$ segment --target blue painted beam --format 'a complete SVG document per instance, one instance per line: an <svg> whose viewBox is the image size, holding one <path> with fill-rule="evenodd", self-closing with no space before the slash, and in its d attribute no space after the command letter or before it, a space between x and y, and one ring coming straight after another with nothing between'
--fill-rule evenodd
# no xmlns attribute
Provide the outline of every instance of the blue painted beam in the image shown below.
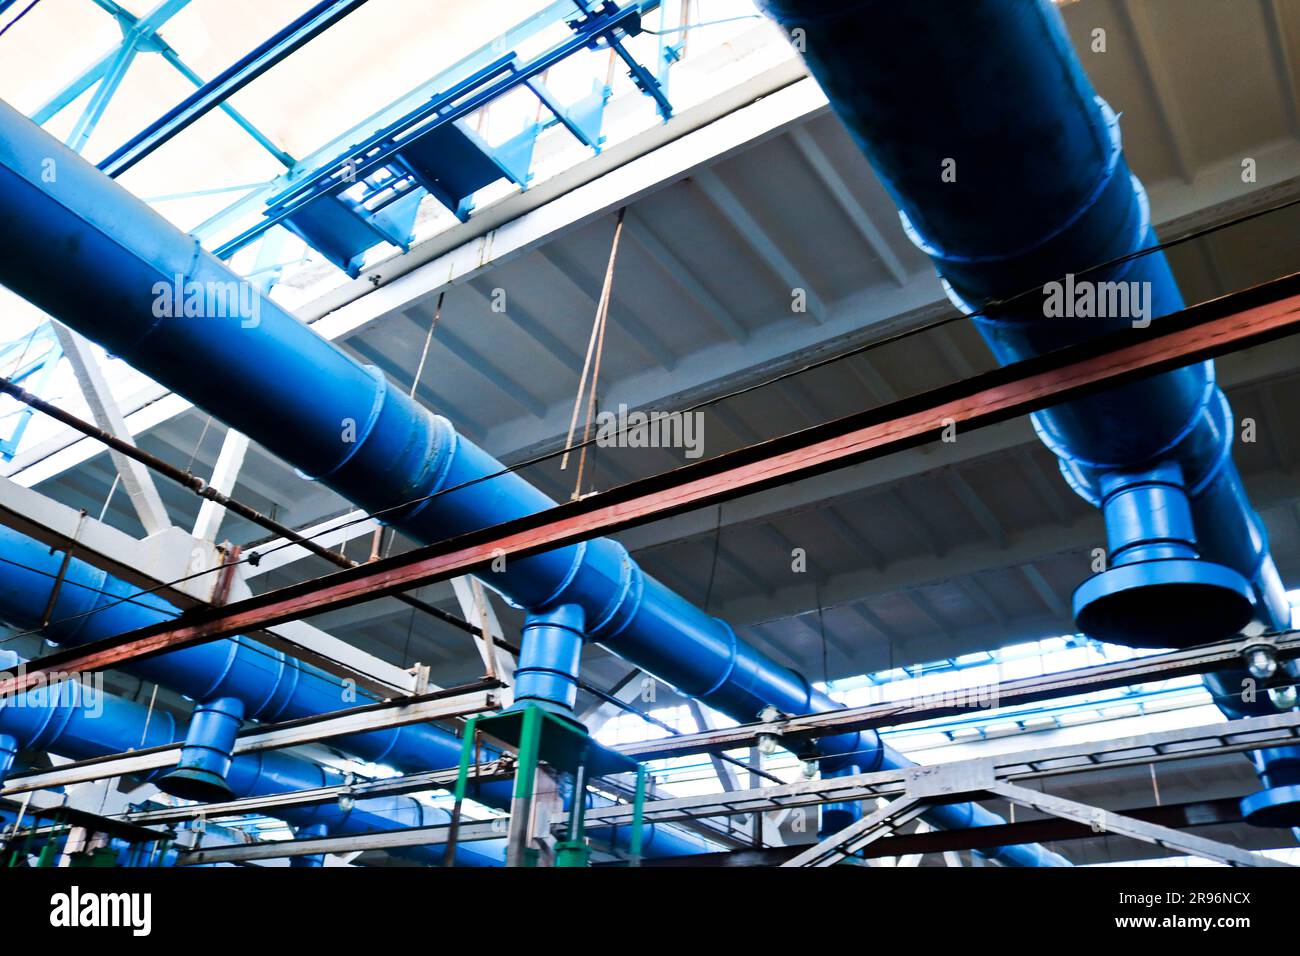
<svg viewBox="0 0 1300 956"><path fill-rule="evenodd" d="M151 124L101 162L98 167L110 176L118 176L211 110L322 32L362 6L367 0L323 0L276 34L242 57L220 74Z"/></svg>
<svg viewBox="0 0 1300 956"><path fill-rule="evenodd" d="M228 102L221 102L218 107L279 162L287 168L292 167L295 161L293 156L280 147ZM188 66L170 46L160 41L158 51L160 55L192 84L199 89L205 86L203 79Z"/></svg>
<svg viewBox="0 0 1300 956"><path fill-rule="evenodd" d="M93 85L101 80L117 54L115 50L100 58L97 62L89 67L36 110L30 117L36 124L42 126L81 96Z"/></svg>
<svg viewBox="0 0 1300 956"><path fill-rule="evenodd" d="M139 52L156 52L196 87L204 86L204 81L182 59L179 54L156 32L186 4L162 4L153 12L138 20L110 0L95 0L98 6L125 23L135 23L147 34ZM43 126L80 97L95 84L101 81L117 56L119 50L113 50L103 56L47 101L30 116L37 125ZM287 167L293 167L294 158L279 147L238 111L227 102L222 102L220 108L275 158Z"/></svg>
<svg viewBox="0 0 1300 956"><path fill-rule="evenodd" d="M67 146L80 154L93 133L112 98L118 90L139 50L139 36L128 34L105 71L89 103L75 124L66 141Z"/></svg>
<svg viewBox="0 0 1300 956"><path fill-rule="evenodd" d="M74 151L81 152L100 121L112 98L120 87L137 54L150 48L157 26L173 17L188 5L191 0L166 0L144 17L136 18L111 0L96 0L97 4L116 19L123 35L122 43L106 64L92 99L76 123L66 142Z"/></svg>

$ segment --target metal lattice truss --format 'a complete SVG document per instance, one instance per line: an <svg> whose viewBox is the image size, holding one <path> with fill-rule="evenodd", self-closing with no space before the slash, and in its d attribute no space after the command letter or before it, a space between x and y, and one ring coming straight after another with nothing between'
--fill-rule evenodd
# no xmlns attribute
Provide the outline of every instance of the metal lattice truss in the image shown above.
<svg viewBox="0 0 1300 956"><path fill-rule="evenodd" d="M995 798L1088 826L1098 833L1113 833L1234 866L1283 866L1261 855L1119 813L1029 789L1022 784L1098 770L1181 761L1294 744L1300 739L1300 713L1288 713L1095 742L1089 742L927 766L702 795L649 800L644 804L644 823L663 824L697 823L711 818L774 812L851 801L889 801L885 806L798 855L784 865L826 867L894 832L935 804ZM130 813L119 820L140 827L162 826L199 818L214 819L251 813L273 813L277 808L332 802L344 795L359 799L391 794L425 791L454 783L455 769L383 781L193 807ZM292 856L446 843L450 827L437 826L383 833L209 848L192 851L183 860L188 864L244 862ZM587 827L631 826L634 811L630 802L587 810ZM507 827L503 817L488 822L463 823L456 838L462 842L502 838ZM501 779L509 769L497 762L478 767L479 780ZM567 825L566 813L550 821L557 833ZM759 725L748 725L755 740Z"/></svg>

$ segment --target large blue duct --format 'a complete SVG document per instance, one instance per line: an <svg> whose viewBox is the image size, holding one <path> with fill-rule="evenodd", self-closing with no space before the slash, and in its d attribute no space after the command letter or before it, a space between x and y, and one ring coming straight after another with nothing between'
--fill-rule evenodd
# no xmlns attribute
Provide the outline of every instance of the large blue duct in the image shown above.
<svg viewBox="0 0 1300 956"><path fill-rule="evenodd" d="M1108 264L1157 243L1145 193L1123 158L1117 117L1093 89L1073 51L1062 17L1049 0L855 0L760 0L765 9L800 43L808 66L897 204L908 236L931 258L954 303L971 314L999 363L1008 364L1179 310L1184 303L1162 252ZM1058 457L1063 475L1076 493L1104 511L1110 567L1079 586L1074 597L1075 622L1086 634L1130 646L1177 647L1230 638L1251 625L1269 630L1289 628L1290 610L1260 519L1249 503L1230 452L1235 433L1229 403L1215 383L1213 362L1203 362L1042 411L1032 417L1040 438ZM1255 822L1300 823L1300 791L1281 785L1300 782L1300 750L1292 748L1255 755L1268 790L1250 798ZM1208 681L1225 714L1241 716L1235 672Z"/></svg>
<svg viewBox="0 0 1300 956"><path fill-rule="evenodd" d="M434 541L542 511L555 503L515 473L463 484L502 471L501 464L425 408L264 297L246 314L215 314L201 301L242 281L202 247L5 104L0 104L0 242L9 252L0 262L0 279L6 286L369 511L380 512L416 540ZM484 582L531 612L566 604L582 609L586 636L682 691L739 720L752 721L767 705L790 714L828 711L841 705L736 637L730 626L706 613L643 572L620 545L609 539L596 540L509 562ZM910 762L868 730L818 741L824 772L909 766ZM932 821L940 826L996 824L1001 818L972 804L932 810ZM1011 865L1063 864L1062 858L1035 846L1002 848L989 854ZM226 687L205 690L242 699L248 715L267 701L242 687L243 674L267 684L253 663ZM180 301L193 290L200 302L188 316ZM210 652L224 662L231 642L216 642ZM174 687L176 675L164 664L161 682ZM334 709L338 703L316 699L307 708Z"/></svg>

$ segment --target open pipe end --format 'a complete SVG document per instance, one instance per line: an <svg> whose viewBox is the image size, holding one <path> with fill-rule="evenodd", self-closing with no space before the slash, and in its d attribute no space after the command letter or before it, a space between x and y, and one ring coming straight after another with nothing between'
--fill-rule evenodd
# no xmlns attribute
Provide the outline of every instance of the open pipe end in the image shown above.
<svg viewBox="0 0 1300 956"><path fill-rule="evenodd" d="M1300 785L1284 785L1260 791L1243 798L1241 802L1241 812L1246 821L1254 826L1279 828L1300 826Z"/></svg>
<svg viewBox="0 0 1300 956"><path fill-rule="evenodd" d="M1222 565L1195 559L1164 559L1119 566L1088 579L1074 592L1073 607L1077 626L1088 636L1104 641L1134 647L1181 648L1228 639L1237 634L1253 619L1255 611L1250 583L1240 574Z"/></svg>
<svg viewBox="0 0 1300 956"><path fill-rule="evenodd" d="M204 802L219 802L233 799L235 795L221 776L211 771L200 768L180 768L170 772L159 780L158 787L168 793L182 799Z"/></svg>

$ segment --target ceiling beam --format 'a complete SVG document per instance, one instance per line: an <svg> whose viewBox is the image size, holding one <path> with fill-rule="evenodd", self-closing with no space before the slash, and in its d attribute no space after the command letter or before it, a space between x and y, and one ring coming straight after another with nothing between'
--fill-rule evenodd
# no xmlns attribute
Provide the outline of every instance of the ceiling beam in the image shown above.
<svg viewBox="0 0 1300 956"><path fill-rule="evenodd" d="M712 169L700 169L694 175L693 180L714 207L755 255L780 282L784 284L792 297L798 289L803 292L808 315L819 325L826 322L828 313L825 304L811 283L782 250L734 193L717 175Z"/></svg>
<svg viewBox="0 0 1300 956"><path fill-rule="evenodd" d="M686 263L681 260L653 230L645 220L634 211L628 216L626 233L673 282L724 332L736 343L743 343L749 339L749 333L694 273Z"/></svg>
<svg viewBox="0 0 1300 956"><path fill-rule="evenodd" d="M886 238L853 194L850 188L805 124L790 130L789 138L799 153L872 252L880 261L894 282L901 287L907 283L908 271L890 245Z"/></svg>

